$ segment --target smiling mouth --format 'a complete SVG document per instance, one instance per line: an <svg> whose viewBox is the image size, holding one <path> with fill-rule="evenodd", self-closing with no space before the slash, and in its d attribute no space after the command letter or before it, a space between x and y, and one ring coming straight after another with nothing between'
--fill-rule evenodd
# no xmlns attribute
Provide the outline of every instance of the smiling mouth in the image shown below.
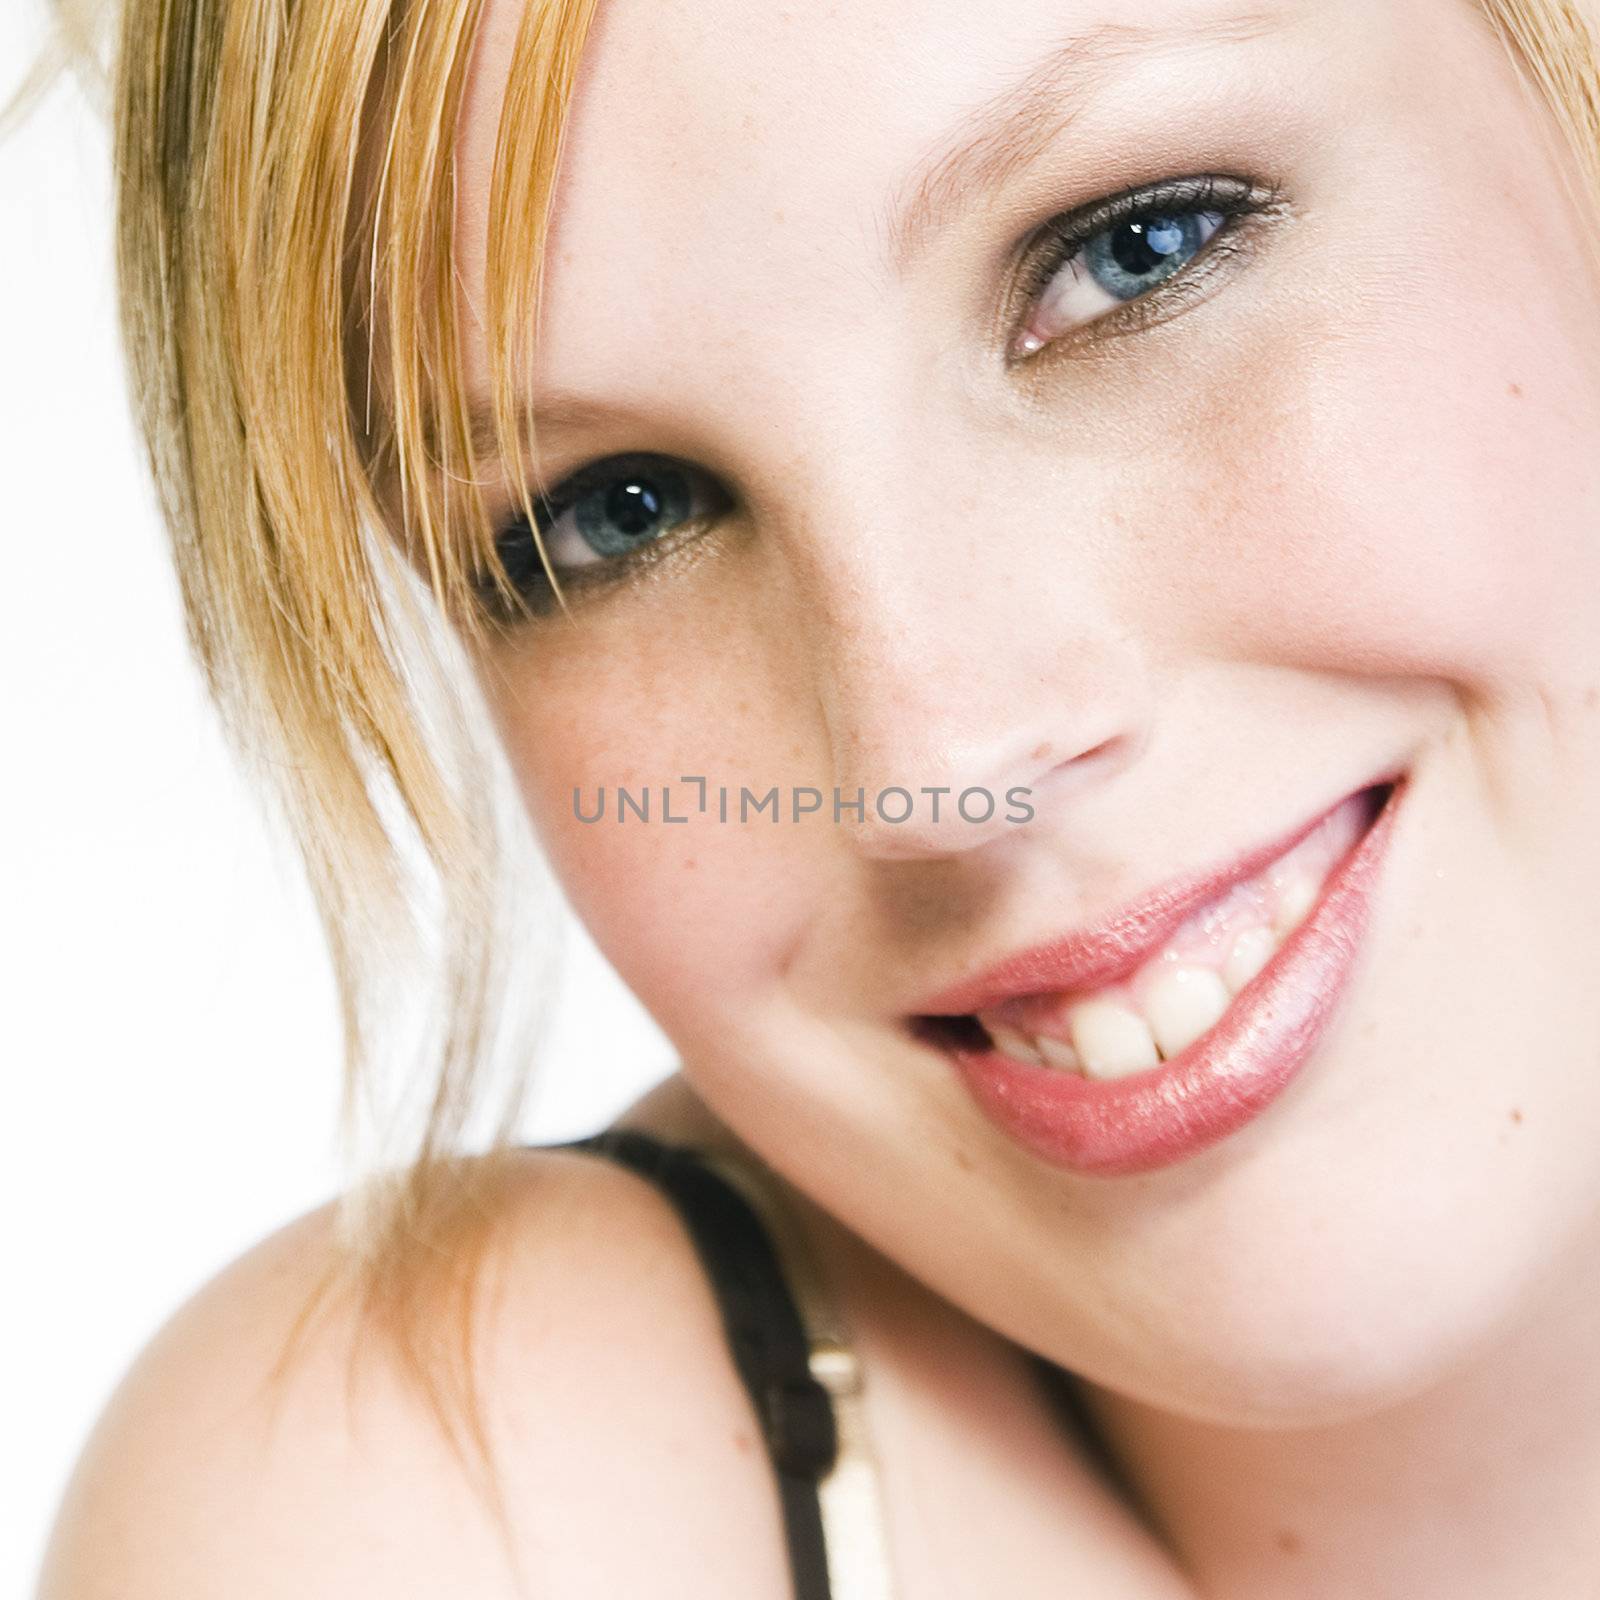
<svg viewBox="0 0 1600 1600"><path fill-rule="evenodd" d="M964 1048L989 1049L1016 1063L1106 1082L1155 1068L1179 1055L1218 1024L1317 904L1331 874L1371 827L1389 793L1387 786L1357 793L1333 810L1287 852L1194 911L1123 979L1082 989L1045 990L1009 999L958 1018L927 1019L958 1031Z"/></svg>

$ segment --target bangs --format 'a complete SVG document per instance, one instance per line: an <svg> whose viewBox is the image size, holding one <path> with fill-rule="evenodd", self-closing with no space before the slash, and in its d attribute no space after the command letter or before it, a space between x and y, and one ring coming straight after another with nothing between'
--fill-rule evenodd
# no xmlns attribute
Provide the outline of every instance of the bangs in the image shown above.
<svg viewBox="0 0 1600 1600"><path fill-rule="evenodd" d="M405 7L399 31L381 39L370 82L344 269L348 332L342 343L349 403L366 475L413 565L421 569L446 613L473 632L481 625L483 587L493 586L499 610L521 605L497 551L485 499L489 488L518 506L538 542L533 445L526 402L532 380L550 214L578 68L597 0L552 0L527 6L518 24L498 120L488 198L483 307L465 305L458 256L457 140L484 0L459 5L422 0ZM466 388L463 340L474 334L484 342L491 384L487 410L477 416ZM559 585L546 562L546 576L559 599Z"/></svg>
<svg viewBox="0 0 1600 1600"><path fill-rule="evenodd" d="M336 4L253 4L238 0L125 0L116 69L117 274L131 386L175 556L192 646L234 741L292 826L328 936L343 1003L347 1135L375 1124L374 1071L423 1098L371 1133L382 1152L400 1146L417 1206L466 1127L492 1046L522 1062L503 993L515 946L502 919L507 838L522 836L492 778L495 753L444 615L478 625L485 572L506 585L486 512L483 438L474 439L463 378L464 305L459 292L457 142L483 0L342 0ZM531 512L530 450L519 423L533 352L545 236L564 122L595 0L532 0L519 20L494 152L484 333L493 384L495 471ZM404 1048L393 1049L398 1017L427 1008L433 1008ZM497 1139L517 1112L513 1098L495 1125Z"/></svg>

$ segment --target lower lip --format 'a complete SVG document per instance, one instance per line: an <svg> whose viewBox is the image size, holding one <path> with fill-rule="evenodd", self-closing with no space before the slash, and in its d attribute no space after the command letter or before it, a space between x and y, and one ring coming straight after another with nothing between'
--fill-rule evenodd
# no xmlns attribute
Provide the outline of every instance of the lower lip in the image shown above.
<svg viewBox="0 0 1600 1600"><path fill-rule="evenodd" d="M1381 867L1405 785L1401 779L1367 833L1331 874L1311 912L1210 1031L1162 1066L1118 1080L1095 1082L1078 1074L1025 1066L991 1051L952 1050L962 1078L989 1119L1019 1144L1052 1164L1093 1176L1125 1176L1157 1170L1193 1156L1255 1119L1305 1065L1328 1026L1357 961Z"/></svg>

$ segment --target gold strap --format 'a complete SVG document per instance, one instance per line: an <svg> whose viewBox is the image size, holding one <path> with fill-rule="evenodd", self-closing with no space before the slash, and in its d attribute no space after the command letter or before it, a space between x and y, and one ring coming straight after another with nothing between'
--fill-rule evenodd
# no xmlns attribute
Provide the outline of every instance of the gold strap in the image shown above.
<svg viewBox="0 0 1600 1600"><path fill-rule="evenodd" d="M832 1600L894 1600L894 1584L886 1537L880 1469L872 1444L865 1411L865 1373L836 1300L805 1237L788 1207L783 1204L773 1179L752 1157L738 1160L718 1151L699 1151L700 1156L737 1187L753 1205L772 1234L808 1335L810 1372L831 1397L839 1444L835 1465L818 1483Z"/></svg>

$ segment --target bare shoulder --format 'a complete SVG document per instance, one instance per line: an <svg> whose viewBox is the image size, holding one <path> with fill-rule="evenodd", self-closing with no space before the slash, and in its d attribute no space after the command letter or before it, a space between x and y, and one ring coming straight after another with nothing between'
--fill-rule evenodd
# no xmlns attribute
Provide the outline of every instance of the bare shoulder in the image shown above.
<svg viewBox="0 0 1600 1600"><path fill-rule="evenodd" d="M471 1366L495 1471L498 1503L451 1444L421 1391L353 1304L333 1296L292 1336L337 1247L331 1207L301 1218L227 1268L169 1321L123 1380L87 1445L63 1505L45 1567L40 1600L343 1600L351 1594L553 1600L612 1593L778 1596L786 1584L776 1501L753 1418L725 1352L717 1311L681 1222L648 1184L611 1164L573 1153L528 1150L508 1159L494 1181L483 1256L469 1298L475 1328Z"/></svg>

